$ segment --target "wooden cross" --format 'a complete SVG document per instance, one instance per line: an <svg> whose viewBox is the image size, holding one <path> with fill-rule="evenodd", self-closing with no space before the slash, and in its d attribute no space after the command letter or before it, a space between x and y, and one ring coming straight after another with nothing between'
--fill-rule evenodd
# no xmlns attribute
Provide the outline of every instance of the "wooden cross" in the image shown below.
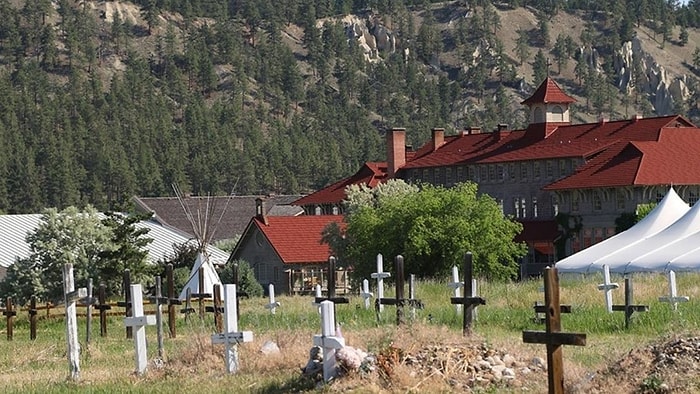
<svg viewBox="0 0 700 394"><path fill-rule="evenodd" d="M83 287L75 291L73 268L73 264L65 264L63 268L64 295L65 309L65 318L67 329L67 353L70 366L71 379L75 381L79 380L80 376L80 368L79 364L80 348L78 338L76 301L87 296L87 290Z"/></svg>
<svg viewBox="0 0 700 394"><path fill-rule="evenodd" d="M645 312L649 311L649 306L645 305L633 305L633 292L632 281L630 277L626 277L625 280L625 305L613 305L612 308L613 311L621 311L625 312L625 328L629 328L631 320L632 314L635 312Z"/></svg>
<svg viewBox="0 0 700 394"><path fill-rule="evenodd" d="M546 332L536 331L523 331L523 342L545 344L547 349L548 385L550 394L564 394L564 379L562 349L562 345L586 346L586 334L576 333L565 333L561 332L561 321L559 293L559 280L556 268L548 267L545 270L544 282L545 286L546 328Z"/></svg>
<svg viewBox="0 0 700 394"><path fill-rule="evenodd" d="M377 299L381 299L384 298L384 279L390 277L390 272L383 272L383 256L380 254L378 254L376 260L377 272L371 274L370 277L377 280ZM383 304L379 303L379 312L383 312Z"/></svg>
<svg viewBox="0 0 700 394"><path fill-rule="evenodd" d="M327 289L327 297L316 297L315 302L319 304L324 301L330 301L337 305L338 303L345 304L349 304L349 299L345 297L336 297L336 258L332 256L329 259L328 266Z"/></svg>
<svg viewBox="0 0 700 394"><path fill-rule="evenodd" d="M30 300L30 306L28 312L29 316L30 328L30 340L35 340L37 336L37 323L38 317L37 319L38 312L36 304L36 296L32 296Z"/></svg>
<svg viewBox="0 0 700 394"><path fill-rule="evenodd" d="M372 298L374 294L369 291L369 282L366 278L363 281L362 291L360 292L360 296L363 298L364 302L365 309L369 309L370 305L370 298Z"/></svg>
<svg viewBox="0 0 700 394"><path fill-rule="evenodd" d="M136 373L141 375L146 371L147 365L147 351L145 325L156 325L156 317L152 315L144 315L142 293L142 288L141 284L135 284L130 286L130 291L132 307L132 316L124 318L124 323L126 327L135 328L133 333L135 352Z"/></svg>
<svg viewBox="0 0 700 394"><path fill-rule="evenodd" d="M276 312L276 308L280 307L280 303L275 301L275 295L274 284L270 283L268 286L269 298L269 303L264 307L271 310L271 314L275 314Z"/></svg>
<svg viewBox="0 0 700 394"><path fill-rule="evenodd" d="M204 292L205 284L204 271L204 267L200 266L198 270L198 293L191 294L191 296L198 299L199 312L199 316L200 320L204 319L206 309L204 305L204 299L211 298L212 294Z"/></svg>
<svg viewBox="0 0 700 394"><path fill-rule="evenodd" d="M457 266L456 265L452 267L452 282L448 282L448 287L453 288L453 298L460 298L460 288L464 286L463 282L459 281L459 275ZM462 304L455 304L455 309L457 313L460 313L462 308Z"/></svg>
<svg viewBox="0 0 700 394"><path fill-rule="evenodd" d="M87 295L79 300L79 305L86 306L86 344L90 343L91 336L92 318L92 306L98 303L97 299L93 298L93 282L92 278L89 278L87 286Z"/></svg>
<svg viewBox="0 0 700 394"><path fill-rule="evenodd" d="M406 304L415 307L422 308L422 303L420 300L412 299L406 299L404 296L404 288L405 284L404 275L404 263L403 256L398 255L395 259L396 282L395 280L396 290L395 297L394 299L388 298L377 298L375 301L375 311L376 309L378 320L379 318L380 305L392 305L396 306L396 324L399 325L405 323L403 308Z"/></svg>
<svg viewBox="0 0 700 394"><path fill-rule="evenodd" d="M226 368L228 373L234 373L239 370L238 344L244 342L253 342L253 333L250 331L243 331L239 332L238 323L237 305L236 301L237 297L237 286L233 284L226 284L224 287L224 311L225 315L224 320L224 330L222 333L211 335L212 344L225 344L225 352Z"/></svg>
<svg viewBox="0 0 700 394"><path fill-rule="evenodd" d="M336 351L343 348L345 344L343 336L337 336L336 329L335 314L333 302L329 301L322 301L320 306L321 310L321 328L322 334L314 336L313 341L314 345L323 348L323 371L324 381L327 382L337 375Z"/></svg>
<svg viewBox="0 0 700 394"><path fill-rule="evenodd" d="M98 303L95 307L99 310L100 322L100 335L103 337L107 336L107 310L111 310L111 306L106 300L106 287L104 283L101 283L99 288L98 295Z"/></svg>
<svg viewBox="0 0 700 394"><path fill-rule="evenodd" d="M619 284L617 283L611 282L609 266L604 264L603 267L604 283L597 285L598 290L603 291L605 301L606 309L609 313L613 313L612 304L613 306L612 295L612 290L619 288Z"/></svg>
<svg viewBox="0 0 700 394"><path fill-rule="evenodd" d="M221 284L213 284L213 306L207 306L206 309L207 312L213 312L214 316L214 320L216 332L223 332L223 325L222 316L224 312L224 307L222 306L221 293Z"/></svg>
<svg viewBox="0 0 700 394"><path fill-rule="evenodd" d="M167 264L166 269L167 291L168 315L168 322L169 334L170 338L176 338L176 305L181 305L181 301L175 294L174 283L173 264Z"/></svg>
<svg viewBox="0 0 700 394"><path fill-rule="evenodd" d="M668 273L669 289L669 296L659 297L659 302L667 302L671 304L675 312L677 309L677 304L680 302L688 302L690 297L684 296L678 296L677 293L675 272L671 269Z"/></svg>
<svg viewBox="0 0 700 394"><path fill-rule="evenodd" d="M473 258L472 253L469 252L465 254L464 261L464 283L465 289L463 297L451 297L451 304L459 304L464 305L463 322L463 335L467 336L471 334L471 330L474 308L478 305L486 305L486 300L480 297L472 296L473 262Z"/></svg>
<svg viewBox="0 0 700 394"><path fill-rule="evenodd" d="M191 300L192 296L191 289L188 287L186 290L185 306L180 312L184 314L185 314L185 320L188 321L189 317L189 315L195 312L195 310L192 306L191 304Z"/></svg>
<svg viewBox="0 0 700 394"><path fill-rule="evenodd" d="M3 315L6 316L7 338L8 342L9 341L13 340L13 334L14 318L17 313L13 305L12 301L12 297L6 297L6 306L3 312Z"/></svg>
<svg viewBox="0 0 700 394"><path fill-rule="evenodd" d="M125 269L123 275L123 280L122 287L124 294L124 301L117 302L117 306L125 308L125 317L131 316L132 312L132 307L130 291L131 282L130 277L130 273L129 269ZM126 338L131 339L133 335L133 331L131 326L126 326Z"/></svg>

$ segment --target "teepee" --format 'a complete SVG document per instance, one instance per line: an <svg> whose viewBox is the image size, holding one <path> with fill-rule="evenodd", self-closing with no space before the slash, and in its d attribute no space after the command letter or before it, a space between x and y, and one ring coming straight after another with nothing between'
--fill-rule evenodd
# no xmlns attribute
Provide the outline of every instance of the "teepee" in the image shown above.
<svg viewBox="0 0 700 394"><path fill-rule="evenodd" d="M215 202L211 197L204 199L205 203L203 208L201 202L194 213L192 209L185 201L180 189L176 185L172 185L175 193L192 227L193 233L196 238L198 252L187 281L180 293L179 299L185 300L188 288L192 294L213 294L213 287L217 284L221 285L221 281L218 274L210 260L210 256L207 252L207 247L214 234L217 226L226 211L226 206L222 211L218 221L213 224L209 221L216 209ZM200 268L202 269L203 275L203 286L200 290Z"/></svg>

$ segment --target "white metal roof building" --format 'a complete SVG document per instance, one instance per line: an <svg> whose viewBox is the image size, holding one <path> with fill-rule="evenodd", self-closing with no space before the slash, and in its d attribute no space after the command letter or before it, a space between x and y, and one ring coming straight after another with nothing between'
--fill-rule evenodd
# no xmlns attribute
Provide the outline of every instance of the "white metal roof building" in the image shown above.
<svg viewBox="0 0 700 394"><path fill-rule="evenodd" d="M43 215L39 214L20 214L16 215L0 215L0 278L5 276L6 269L19 258L25 258L29 256L30 252L29 246L25 239L28 233L33 232L40 222ZM145 236L154 240L147 246L149 262L154 263L166 257L172 256L174 252L173 244L196 243L194 239L188 237L175 229L161 225L154 221L142 221L135 226L139 228L147 228L151 230ZM213 246L208 246L207 251L210 255L210 259L213 264L226 264L229 254Z"/></svg>

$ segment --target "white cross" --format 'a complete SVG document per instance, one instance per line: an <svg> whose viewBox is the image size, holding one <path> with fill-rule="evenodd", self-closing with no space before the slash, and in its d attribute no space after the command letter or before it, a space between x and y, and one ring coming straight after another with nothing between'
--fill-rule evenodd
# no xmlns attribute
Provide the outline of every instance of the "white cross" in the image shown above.
<svg viewBox="0 0 700 394"><path fill-rule="evenodd" d="M477 281L476 279L472 279L472 287L470 296L473 297L477 297L478 292L477 289ZM477 306L475 305L472 309L472 320L475 321L477 320Z"/></svg>
<svg viewBox="0 0 700 394"><path fill-rule="evenodd" d="M324 381L327 382L337 375L337 365L335 357L336 350L341 349L345 346L344 338L340 336L336 336L334 305L332 301L323 301L320 306L321 310L321 321L322 335L315 335L313 339L314 345L323 348L323 369Z"/></svg>
<svg viewBox="0 0 700 394"><path fill-rule="evenodd" d="M459 275L457 266L453 266L452 271L452 282L448 282L448 286L453 289L453 297L458 298L461 296L460 288L465 285L459 281ZM461 312L462 306L461 304L456 304L455 306L457 314Z"/></svg>
<svg viewBox="0 0 700 394"><path fill-rule="evenodd" d="M71 375L71 379L75 381L79 380L80 376L80 368L79 363L80 347L78 339L76 305L76 301L87 296L87 290L83 287L75 291L74 284L73 264L65 264L63 268L64 293L67 339L67 351L70 367Z"/></svg>
<svg viewBox="0 0 700 394"><path fill-rule="evenodd" d="M364 279L363 282L362 293L361 291L360 296L363 298L364 302L365 309L369 309L370 305L370 298L372 298L374 294L369 291L369 283L367 279Z"/></svg>
<svg viewBox="0 0 700 394"><path fill-rule="evenodd" d="M668 272L669 288L669 296L659 297L659 302L667 302L672 304L674 311L677 310L677 304L680 302L688 302L690 297L684 296L678 296L677 293L675 274L672 270Z"/></svg>
<svg viewBox="0 0 700 394"><path fill-rule="evenodd" d="M380 299L384 298L384 285L383 283L384 279L390 277L390 273L383 271L383 256L380 254L378 254L376 260L377 268L377 272L371 274L371 278L377 279L377 298ZM379 312L383 311L383 306L380 302L379 307Z"/></svg>
<svg viewBox="0 0 700 394"><path fill-rule="evenodd" d="M275 301L275 295L274 284L270 283L269 286L269 303L265 307L271 311L271 315L276 313L276 308L280 306L280 303Z"/></svg>
<svg viewBox="0 0 700 394"><path fill-rule="evenodd" d="M602 266L604 275L604 283L597 286L598 290L600 290L604 292L605 303L607 311L611 314L613 312L612 307L612 295L611 291L615 289L619 288L619 284L611 282L610 277L610 273L609 268L606 264Z"/></svg>
<svg viewBox="0 0 700 394"><path fill-rule="evenodd" d="M142 295L142 288L141 284L132 284L130 289L132 308L132 316L124 318L124 323L126 327L134 327L133 334L135 349L136 372L140 375L145 372L147 365L147 349L145 327L147 325L156 325L156 317L152 315L144 315Z"/></svg>
<svg viewBox="0 0 700 394"><path fill-rule="evenodd" d="M315 302L316 298L322 298L322 289L320 284L317 284L315 288L315 297L316 297L313 302L312 300L312 305L319 307L318 308L318 312L320 315L321 311L320 303Z"/></svg>
<svg viewBox="0 0 700 394"><path fill-rule="evenodd" d="M224 287L224 333L215 334L211 336L212 344L225 344L225 350L226 368L228 373L235 373L239 369L238 348L238 344L242 342L253 342L253 333L249 331L238 332L237 308L236 303L237 298L236 285L227 283Z"/></svg>

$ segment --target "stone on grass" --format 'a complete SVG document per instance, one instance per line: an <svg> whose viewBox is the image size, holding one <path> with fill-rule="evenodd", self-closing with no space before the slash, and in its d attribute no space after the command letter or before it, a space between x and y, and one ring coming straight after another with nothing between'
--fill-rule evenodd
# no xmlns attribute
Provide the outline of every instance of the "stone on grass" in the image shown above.
<svg viewBox="0 0 700 394"><path fill-rule="evenodd" d="M264 355L273 355L280 354L280 350L278 346L274 341L268 340L267 339L260 349L260 353Z"/></svg>

